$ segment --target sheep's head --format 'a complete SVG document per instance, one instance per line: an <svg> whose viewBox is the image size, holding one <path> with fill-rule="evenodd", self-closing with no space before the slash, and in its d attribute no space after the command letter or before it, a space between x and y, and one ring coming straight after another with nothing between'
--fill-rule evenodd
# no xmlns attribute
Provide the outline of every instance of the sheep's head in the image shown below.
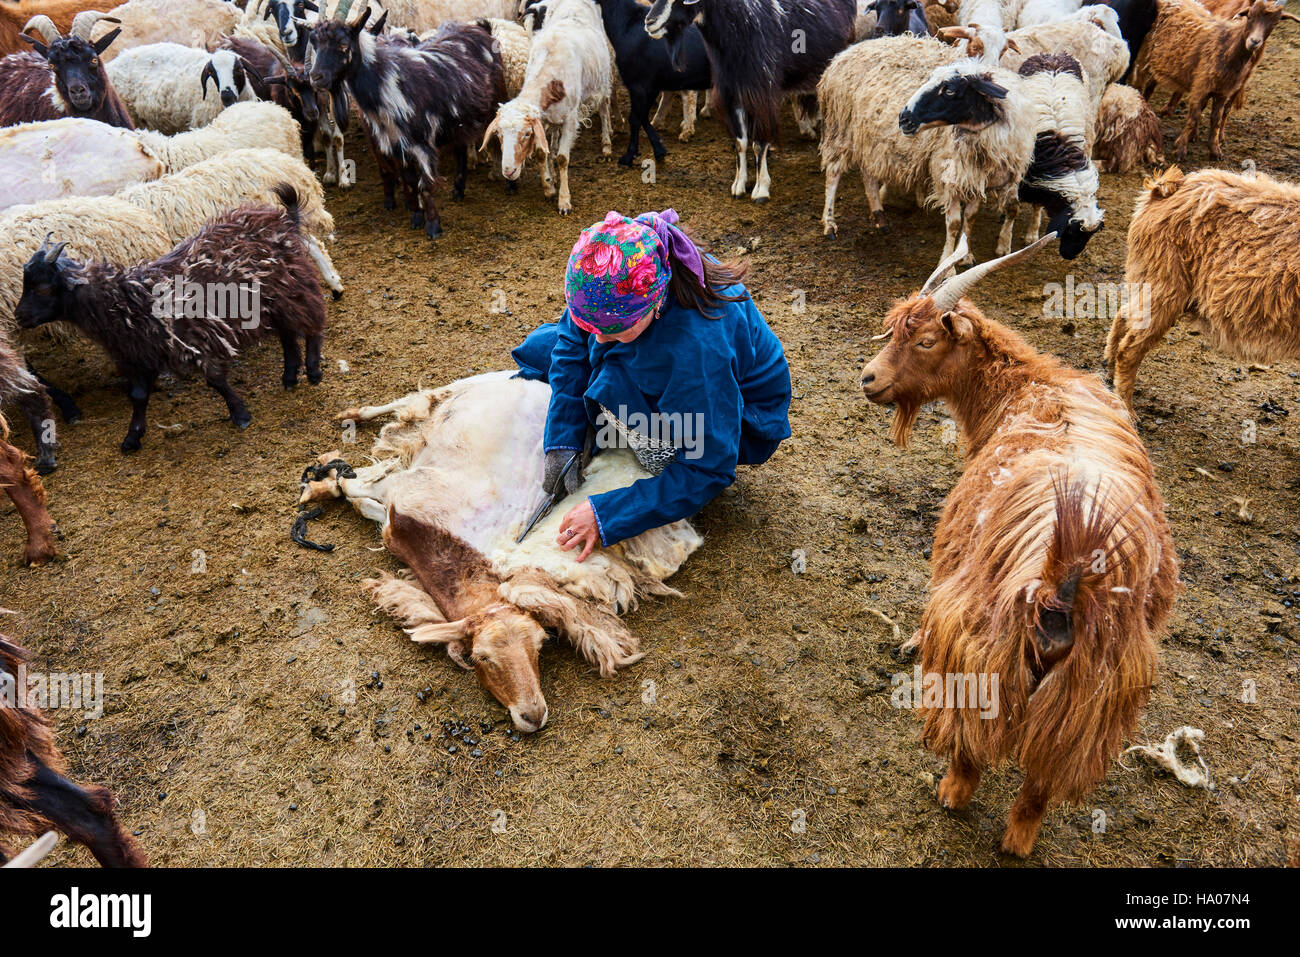
<svg viewBox="0 0 1300 957"><path fill-rule="evenodd" d="M913 95L899 115L898 121L900 130L910 136L926 129L951 125L968 132L978 132L1002 120L1005 114L1004 102L1009 90L995 81L990 69L972 61L938 67Z"/></svg>
<svg viewBox="0 0 1300 957"><path fill-rule="evenodd" d="M1244 21L1243 30L1245 50L1252 53L1261 49L1280 20L1285 17L1294 20L1300 19L1291 14L1284 13L1284 2L1273 3L1268 0L1256 0L1251 6L1238 12L1233 19L1235 24Z"/></svg>
<svg viewBox="0 0 1300 957"><path fill-rule="evenodd" d="M268 95L266 86L253 68L240 56L231 50L223 49L212 54L199 75L205 101L208 94L208 81L213 80L224 108L229 107L241 99L245 99L245 93L250 92L259 99L266 99Z"/></svg>
<svg viewBox="0 0 1300 957"><path fill-rule="evenodd" d="M321 91L333 91L339 88L354 61L362 59L366 43L374 43L373 38L364 30L369 16L369 8L363 5L361 14L352 22L339 18L319 21L312 29L308 40L305 58L305 66L313 87Z"/></svg>
<svg viewBox="0 0 1300 957"><path fill-rule="evenodd" d="M991 272L1031 254L1051 240L1056 234L1050 233L1033 244L1011 254L974 267L945 281L943 277L967 254L968 244L964 233L954 253L940 264L919 292L896 303L884 319L884 333L874 338L888 340L880 352L864 365L859 382L865 396L874 403L895 406L897 410L890 434L897 445L906 446L915 417L923 404L955 394L981 342L980 330L985 321L983 315L964 295L972 286Z"/></svg>
<svg viewBox="0 0 1300 957"><path fill-rule="evenodd" d="M414 642L445 645L450 657L463 667L473 669L483 687L507 709L516 728L525 733L536 732L544 726L548 717L548 709L540 687L539 652L545 640L545 632L535 620L510 604L498 603L470 617L453 622L421 625L408 631Z"/></svg>
<svg viewBox="0 0 1300 957"><path fill-rule="evenodd" d="M15 309L15 319L20 328L29 329L66 318L73 308L72 300L75 288L84 283L77 264L64 255L65 242L51 246L51 233L24 266L22 293Z"/></svg>
<svg viewBox="0 0 1300 957"><path fill-rule="evenodd" d="M99 20L118 23L118 19L94 12L82 12L77 15L66 37L60 36L54 23L44 14L34 17L25 25L22 38L49 63L59 96L78 114L92 113L101 106L111 85L99 58L121 31L117 28L92 43L89 38L91 30ZM25 34L32 29L41 35L40 40Z"/></svg>
<svg viewBox="0 0 1300 957"><path fill-rule="evenodd" d="M922 35L928 32L924 10L919 0L873 0L864 8L864 12L874 10L877 15L876 25L872 32L872 37L899 36L910 31L916 33L919 27Z"/></svg>
<svg viewBox="0 0 1300 957"><path fill-rule="evenodd" d="M519 178L528 159L536 152L547 154L549 150L540 111L531 105L512 102L503 104L485 132L481 148L485 148L494 135L500 138L502 176L513 182ZM559 96L563 97L563 87L560 83Z"/></svg>

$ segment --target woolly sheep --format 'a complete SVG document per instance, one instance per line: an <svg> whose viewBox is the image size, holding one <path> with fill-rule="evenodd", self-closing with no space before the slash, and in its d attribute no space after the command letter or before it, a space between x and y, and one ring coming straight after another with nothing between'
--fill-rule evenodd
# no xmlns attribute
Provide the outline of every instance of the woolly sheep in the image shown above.
<svg viewBox="0 0 1300 957"><path fill-rule="evenodd" d="M131 48L159 42L170 42L203 47L214 45L224 36L230 35L243 14L241 10L225 0L131 0L114 8L111 0L106 0L104 7L112 7L112 15L121 21L121 35L103 56L103 60L107 63ZM100 24L91 35L97 39L109 30L108 24Z"/></svg>
<svg viewBox="0 0 1300 957"><path fill-rule="evenodd" d="M251 81L252 71L243 71L241 58L231 50L206 51L168 42L140 46L126 52L106 66L109 78L138 126L169 135L208 125L233 100L248 101L259 97L260 78ZM217 78L215 91L207 84L209 78ZM228 81L234 89L224 89Z"/></svg>

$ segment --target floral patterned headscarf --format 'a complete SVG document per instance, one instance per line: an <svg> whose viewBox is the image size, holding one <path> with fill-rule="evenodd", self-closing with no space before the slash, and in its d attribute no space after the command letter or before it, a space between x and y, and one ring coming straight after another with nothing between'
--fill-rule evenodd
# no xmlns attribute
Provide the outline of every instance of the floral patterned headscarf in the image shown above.
<svg viewBox="0 0 1300 957"><path fill-rule="evenodd" d="M699 251L685 234L673 224L678 221L677 213L670 208L661 213L647 212L631 220L612 210L602 221L583 231L573 248L566 271L565 292L571 318L579 327L592 334L614 335L626 331L662 302L671 274L669 252L704 286L703 269Z"/></svg>

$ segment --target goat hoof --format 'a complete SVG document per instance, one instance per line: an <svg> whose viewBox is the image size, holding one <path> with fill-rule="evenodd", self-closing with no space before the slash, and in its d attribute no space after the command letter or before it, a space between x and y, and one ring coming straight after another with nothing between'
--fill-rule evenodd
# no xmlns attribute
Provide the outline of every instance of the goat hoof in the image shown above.
<svg viewBox="0 0 1300 957"><path fill-rule="evenodd" d="M248 428L252 420L251 414L246 412L237 417L233 415L231 420L234 425L242 431Z"/></svg>
<svg viewBox="0 0 1300 957"><path fill-rule="evenodd" d="M825 238L834 240L837 239L837 227L832 226L824 229L824 234Z"/></svg>
<svg viewBox="0 0 1300 957"><path fill-rule="evenodd" d="M452 198L456 201L463 201L465 196L465 189L463 188L454 188L452 192Z"/></svg>
<svg viewBox="0 0 1300 957"><path fill-rule="evenodd" d="M658 164L663 163L665 158L669 153L665 151L663 152L658 152L654 153L655 161Z"/></svg>
<svg viewBox="0 0 1300 957"><path fill-rule="evenodd" d="M134 436L128 436L121 444L120 448L124 454L139 451L141 447L141 442L139 438Z"/></svg>
<svg viewBox="0 0 1300 957"><path fill-rule="evenodd" d="M506 180L506 194L512 195L518 192L518 180Z"/></svg>
<svg viewBox="0 0 1300 957"><path fill-rule="evenodd" d="M443 232L439 222L435 221L433 222L427 222L424 227L425 234L430 240L434 240L441 236Z"/></svg>
<svg viewBox="0 0 1300 957"><path fill-rule="evenodd" d="M618 165L630 168L633 166L634 158L634 154L628 153L620 157L618 161Z"/></svg>
<svg viewBox="0 0 1300 957"><path fill-rule="evenodd" d="M308 370L307 374L307 379L310 385L319 385L323 378L323 372L319 369L313 372Z"/></svg>
<svg viewBox="0 0 1300 957"><path fill-rule="evenodd" d="M417 229L425 226L425 217L423 212L418 211L410 213L410 228Z"/></svg>
<svg viewBox="0 0 1300 957"><path fill-rule="evenodd" d="M396 209L396 202L394 198L390 197L386 197L383 202L384 209L388 211L392 211Z"/></svg>
<svg viewBox="0 0 1300 957"><path fill-rule="evenodd" d="M33 462L33 467L38 474L44 476L51 474L57 469L57 463L52 455L40 456Z"/></svg>
<svg viewBox="0 0 1300 957"><path fill-rule="evenodd" d="M297 385L298 379L296 375L292 377L286 376L282 376L282 383L285 390L291 390Z"/></svg>

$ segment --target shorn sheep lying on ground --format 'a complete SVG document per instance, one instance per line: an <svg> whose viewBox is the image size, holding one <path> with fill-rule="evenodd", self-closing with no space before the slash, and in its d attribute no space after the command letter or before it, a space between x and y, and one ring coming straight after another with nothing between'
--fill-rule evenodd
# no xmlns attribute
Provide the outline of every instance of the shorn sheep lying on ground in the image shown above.
<svg viewBox="0 0 1300 957"><path fill-rule="evenodd" d="M105 788L93 786L82 787L67 778L65 762L56 745L51 724L40 711L28 706L26 681L19 683L20 666L28 659L25 650L0 635L0 834L38 835L54 826L71 840L87 846L102 867L145 867L145 859L116 817L114 796ZM9 850L0 845L0 863L9 858Z"/></svg>
<svg viewBox="0 0 1300 957"><path fill-rule="evenodd" d="M51 322L68 322L104 348L125 380L134 411L121 451L138 451L146 428L146 408L158 374L196 372L226 401L232 422L242 430L252 421L246 405L226 381L228 368L242 350L270 334L280 338L284 354L283 385L296 386L303 360L298 340L305 340L307 378L313 385L322 381L321 355L326 315L314 263L300 232L298 199L291 186L283 184L275 189L283 207L244 206L208 221L196 234L159 259L125 268L100 262L76 262L63 255L63 244L41 246L24 267L23 294L14 313L19 327L30 329Z"/></svg>
<svg viewBox="0 0 1300 957"><path fill-rule="evenodd" d="M162 224L146 211L113 197L75 197L15 207L0 215L0 402L13 402L22 411L29 424L37 448L36 469L44 475L55 469L58 440L53 406L57 404L64 421L75 422L81 412L67 394L39 380L24 364L12 318L22 292L23 265L51 232L69 238L68 251L78 259L105 260L122 266L162 256L174 245Z"/></svg>
<svg viewBox="0 0 1300 957"><path fill-rule="evenodd" d="M1125 284L1142 293L1120 308L1110 330L1106 350L1116 392L1132 410L1136 371L1143 360L1185 313L1215 347L1242 360L1269 363L1300 356L1300 186L1259 174L1248 176L1209 168L1185 175L1175 166L1146 182L1138 197L1128 234Z"/></svg>
<svg viewBox="0 0 1300 957"><path fill-rule="evenodd" d="M914 636L927 686L936 680L946 693L934 702L913 687L925 723L924 740L928 748L951 759L937 793L942 806L956 810L968 804L984 770L1012 758L1024 772L1024 783L1011 811L1001 848L1022 857L1032 850L1045 811L1060 801L1077 801L1099 784L1144 707L1156 674L1157 644L1177 590L1178 562L1152 465L1124 407L1099 380L1034 351L1015 331L984 316L965 295L978 279L1039 247L1051 234L1035 245L938 283L957 255L940 266L921 291L895 304L885 319L887 345L864 368L860 384L871 402L896 406L891 436L905 446L921 405L942 398L955 418L965 444L965 472L946 500L935 534L929 601ZM992 695L993 713L972 700L981 683Z"/></svg>
<svg viewBox="0 0 1300 957"><path fill-rule="evenodd" d="M1104 172L1124 173L1144 164L1150 165L1163 162L1163 137L1159 119L1138 92L1130 87L1115 83L1106 88L1098 116L1093 155Z"/></svg>
<svg viewBox="0 0 1300 957"><path fill-rule="evenodd" d="M17 510L26 532L26 543L23 555L24 564L39 565L49 561L57 554L54 537L55 527L47 509L45 489L37 473L28 467L29 456L9 443L9 427L4 417L0 414L0 483Z"/></svg>
<svg viewBox="0 0 1300 957"><path fill-rule="evenodd" d="M648 475L626 449L604 449L593 458L580 491L558 503L520 545L514 542L542 495L542 434L551 392L546 384L497 371L414 393L387 405L349 410L339 417L360 422L395 413L397 421L384 427L372 452L376 464L352 470L330 451L304 474L303 504L345 497L362 515L382 525L384 544L413 574L405 579L386 576L366 583L378 604L403 624L414 642L445 648L456 663L475 670L483 686L508 709L516 729L534 733L546 723L549 711L539 681L538 656L546 628L553 628L606 677L643 657L637 639L618 618L648 595L679 595L664 583L702 543L702 538L685 519L593 553L580 565L554 543L562 515L588 495L625 486Z"/></svg>

